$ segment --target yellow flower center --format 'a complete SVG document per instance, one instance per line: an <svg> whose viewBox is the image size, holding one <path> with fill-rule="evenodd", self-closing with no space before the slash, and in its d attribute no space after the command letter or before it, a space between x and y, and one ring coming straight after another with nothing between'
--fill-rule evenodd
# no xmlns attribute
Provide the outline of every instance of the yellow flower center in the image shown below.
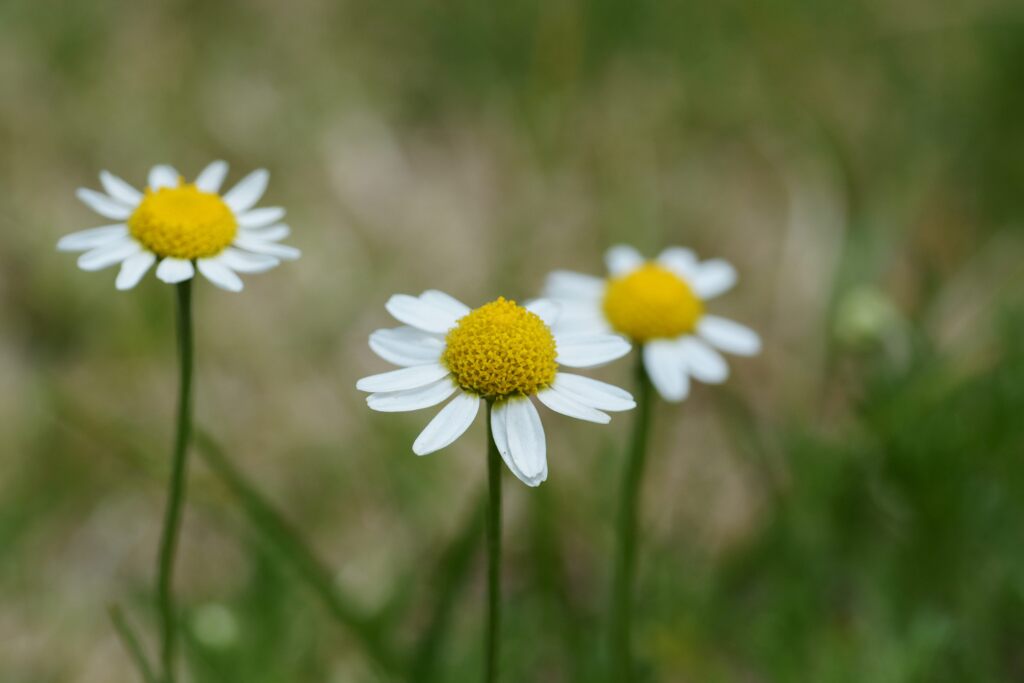
<svg viewBox="0 0 1024 683"><path fill-rule="evenodd" d="M610 280L604 297L603 306L606 317L615 330L639 342L657 338L672 338L693 331L704 312L703 304L684 280L670 271L652 262L648 262L633 272Z"/></svg>
<svg viewBox="0 0 1024 683"><path fill-rule="evenodd" d="M463 389L488 398L502 398L514 394L531 395L554 382L557 369L555 340L550 330L540 317L511 301L500 298L474 310L459 320L457 326L448 332L442 361L450 370L457 384Z"/></svg>
<svg viewBox="0 0 1024 683"><path fill-rule="evenodd" d="M237 232L237 224L234 214L218 195L201 191L195 185L183 183L175 188L163 187L156 190L147 189L143 199L128 220L128 227L133 237L158 256L191 259L213 256L231 244Z"/></svg>

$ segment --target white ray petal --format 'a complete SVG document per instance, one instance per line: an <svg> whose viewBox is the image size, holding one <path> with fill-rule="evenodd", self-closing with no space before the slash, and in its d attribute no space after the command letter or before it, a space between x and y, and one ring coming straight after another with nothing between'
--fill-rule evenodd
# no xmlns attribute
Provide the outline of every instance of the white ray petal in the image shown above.
<svg viewBox="0 0 1024 683"><path fill-rule="evenodd" d="M446 447L455 441L469 428L476 417L482 400L476 395L464 392L459 392L452 401L437 414L420 434L413 445L413 450L416 455L426 455Z"/></svg>
<svg viewBox="0 0 1024 683"><path fill-rule="evenodd" d="M505 401L508 448L511 458L522 475L521 480L529 486L537 486L547 478L546 440L540 417L532 401L526 398L513 398Z"/></svg>
<svg viewBox="0 0 1024 683"><path fill-rule="evenodd" d="M295 260L301 256L301 252L299 249L289 246L267 241L253 236L253 232L248 232L237 235L233 241L233 245L255 253L270 255L283 260Z"/></svg>
<svg viewBox="0 0 1024 683"><path fill-rule="evenodd" d="M121 267L120 271L115 281L115 285L118 290L128 290L134 288L146 273L152 266L156 260L156 256L152 252L146 251L141 251L130 256L123 261Z"/></svg>
<svg viewBox="0 0 1024 683"><path fill-rule="evenodd" d="M369 346L376 354L385 360L399 366L413 366L433 363L439 360L444 349L444 342L439 338L412 327L401 327L390 329L380 329L371 334L369 340Z"/></svg>
<svg viewBox="0 0 1024 683"><path fill-rule="evenodd" d="M281 207L264 207L248 211L238 216L237 219L238 225L243 228L259 228L268 226L280 220L285 214L285 209Z"/></svg>
<svg viewBox="0 0 1024 683"><path fill-rule="evenodd" d="M244 286L243 282L235 272L222 261L214 257L198 259L196 264L199 271L204 277L216 286L222 289L233 292L237 292L242 290Z"/></svg>
<svg viewBox="0 0 1024 683"><path fill-rule="evenodd" d="M114 242L106 243L83 254L78 259L77 264L82 270L94 271L109 267L122 262L127 258L137 253L143 249L139 243L129 237L124 237Z"/></svg>
<svg viewBox="0 0 1024 683"><path fill-rule="evenodd" d="M731 289L737 281L737 274L735 268L726 261L719 259L710 259L699 264L695 272L689 279L689 283L699 297L706 300L717 296Z"/></svg>
<svg viewBox="0 0 1024 683"><path fill-rule="evenodd" d="M611 419L609 415L578 401L568 394L560 392L553 388L540 390L536 395L539 400L550 409L561 414L578 419L601 424L607 424Z"/></svg>
<svg viewBox="0 0 1024 683"><path fill-rule="evenodd" d="M690 249L679 247L670 247L663 250L657 259L659 264L670 270L677 275L689 281L698 270L698 260L694 252Z"/></svg>
<svg viewBox="0 0 1024 683"><path fill-rule="evenodd" d="M69 234L61 238L57 244L57 250L62 251L84 251L105 245L128 235L128 227L123 224L117 224L89 229Z"/></svg>
<svg viewBox="0 0 1024 683"><path fill-rule="evenodd" d="M284 224L280 224L263 228L241 228L239 234L243 236L264 242L276 242L286 238L291 234L291 230L289 226Z"/></svg>
<svg viewBox="0 0 1024 683"><path fill-rule="evenodd" d="M643 265L645 260L641 254L634 248L630 246L620 244L612 247L605 253L605 262L609 272L616 277L630 273Z"/></svg>
<svg viewBox="0 0 1024 683"><path fill-rule="evenodd" d="M157 278L166 283L173 284L187 280L194 276L194 268L192 262L184 259L170 258L164 258L157 267L156 274Z"/></svg>
<svg viewBox="0 0 1024 683"><path fill-rule="evenodd" d="M579 402L597 409L615 412L629 410L635 407L635 401L630 393L616 386L587 377L569 373L559 372L552 386L558 392L569 396Z"/></svg>
<svg viewBox="0 0 1024 683"><path fill-rule="evenodd" d="M398 294L391 297L386 305L386 310L399 321L425 331L437 333L444 333L456 325L457 315L448 309L409 295Z"/></svg>
<svg viewBox="0 0 1024 683"><path fill-rule="evenodd" d="M217 160L212 162L203 169L197 177L195 181L196 187L203 192L212 193L218 193L228 170L228 163L222 160Z"/></svg>
<svg viewBox="0 0 1024 683"><path fill-rule="evenodd" d="M376 393L383 392L404 391L424 386L435 382L450 374L448 368L438 363L414 366L361 378L356 385L357 390Z"/></svg>
<svg viewBox="0 0 1024 683"><path fill-rule="evenodd" d="M120 178L104 170L100 174L101 183L109 196L122 203L132 207L136 207L143 197L142 193Z"/></svg>
<svg viewBox="0 0 1024 683"><path fill-rule="evenodd" d="M711 384L723 383L727 378L729 373L728 365L722 356L710 346L693 336L688 336L676 341L677 345L683 355L685 365L693 377L703 382Z"/></svg>
<svg viewBox="0 0 1024 683"><path fill-rule="evenodd" d="M170 188L174 188L179 186L181 182L181 175L171 166L162 164L152 167L148 175L148 188L155 190L165 187Z"/></svg>
<svg viewBox="0 0 1024 683"><path fill-rule="evenodd" d="M558 300L562 299L573 300L598 301L605 295L606 281L600 278L568 271L557 270L551 273L547 277L544 289L544 296Z"/></svg>
<svg viewBox="0 0 1024 683"><path fill-rule="evenodd" d="M366 400L369 407L374 410L382 412L400 412L413 411L433 406L442 402L452 395L458 388L451 379L447 377L431 384L411 390L371 394Z"/></svg>
<svg viewBox="0 0 1024 683"><path fill-rule="evenodd" d="M737 322L716 316L706 315L699 320L697 327L698 334L711 344L721 350L743 356L752 356L758 354L761 349L761 339L755 331Z"/></svg>
<svg viewBox="0 0 1024 683"><path fill-rule="evenodd" d="M248 211L258 202L265 192L270 173L265 169L257 169L245 177L223 196L223 200L236 215Z"/></svg>
<svg viewBox="0 0 1024 683"><path fill-rule="evenodd" d="M471 310L469 307L457 299L439 290L425 290L418 298L428 304L445 310L452 314L457 319L467 315Z"/></svg>
<svg viewBox="0 0 1024 683"><path fill-rule="evenodd" d="M95 212L104 217L116 220L123 220L128 218L133 212L133 208L106 195L87 188L79 188L76 192L76 196L84 203Z"/></svg>
<svg viewBox="0 0 1024 683"><path fill-rule="evenodd" d="M518 467L511 457L508 440L507 413L508 401L494 403L490 417L491 434L498 451L509 470L519 479L525 482L527 478Z"/></svg>
<svg viewBox="0 0 1024 683"><path fill-rule="evenodd" d="M246 273L257 273L264 272L278 265L280 261L271 255L251 253L228 247L211 259L219 262L237 272Z"/></svg>
<svg viewBox="0 0 1024 683"><path fill-rule="evenodd" d="M556 335L557 363L570 367L579 368L593 367L607 363L619 358L629 353L632 345L624 338L616 335L598 334L591 335Z"/></svg>
<svg viewBox="0 0 1024 683"><path fill-rule="evenodd" d="M552 299L540 298L528 302L525 306L526 309L535 314L549 327L553 326L557 322L562 307Z"/></svg>
<svg viewBox="0 0 1024 683"><path fill-rule="evenodd" d="M663 399L672 402L679 402L686 398L689 392L689 381L683 356L677 345L669 340L656 340L643 345L643 358L644 366L648 376Z"/></svg>

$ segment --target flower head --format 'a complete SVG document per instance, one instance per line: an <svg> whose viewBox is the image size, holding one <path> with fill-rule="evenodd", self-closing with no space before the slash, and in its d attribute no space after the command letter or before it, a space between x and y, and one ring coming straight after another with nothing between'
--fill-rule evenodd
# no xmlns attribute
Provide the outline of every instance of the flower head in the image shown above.
<svg viewBox="0 0 1024 683"><path fill-rule="evenodd" d="M728 377L728 366L719 351L755 356L760 350L760 337L744 325L706 313L707 302L731 288L736 283L736 272L730 264L718 258L700 262L691 250L675 247L666 249L653 261L646 260L632 247L620 245L610 248L605 257L610 276L606 279L558 270L549 276L544 294L561 306L565 322L593 332L618 332L641 345L645 370L662 397L670 401L680 401L689 394L689 377L708 383L722 383Z"/></svg>
<svg viewBox="0 0 1024 683"><path fill-rule="evenodd" d="M606 333L582 334L551 327L558 315L558 306L541 299L523 306L501 297L474 310L444 293L430 289L419 296L393 295L385 308L405 326L378 330L369 337L371 350L402 369L360 379L356 388L370 393L366 401L371 409L386 412L412 411L437 405L455 394L455 398L439 412L416 439L412 451L421 456L448 446L466 431L475 418L483 401L492 402L491 427L495 443L509 469L523 482L534 487L547 479L546 443L543 428L532 397L558 413L601 424L611 421L605 411L629 410L635 405L629 392L596 380L561 371L561 367L584 368L605 364L628 353L631 345L622 337Z"/></svg>
<svg viewBox="0 0 1024 683"><path fill-rule="evenodd" d="M191 279L197 270L218 287L237 292L244 286L237 274L261 272L300 255L298 249L278 243L290 234L289 226L279 223L285 212L281 207L254 208L265 190L269 174L263 169L252 172L225 194L218 194L229 166L221 160L206 166L193 183L187 183L171 166L159 165L151 168L146 188L141 192L119 178L105 171L99 175L105 193L80 187L76 196L103 217L120 222L67 235L58 242L58 250L82 252L77 264L84 270L96 270L121 264L115 287L122 290L133 288L156 262L156 276L165 282L175 283Z"/></svg>

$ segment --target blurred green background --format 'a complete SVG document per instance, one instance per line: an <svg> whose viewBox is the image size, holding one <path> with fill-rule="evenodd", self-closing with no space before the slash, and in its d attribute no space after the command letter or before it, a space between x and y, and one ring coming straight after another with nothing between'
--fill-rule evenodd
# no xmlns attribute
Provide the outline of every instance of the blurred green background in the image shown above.
<svg viewBox="0 0 1024 683"><path fill-rule="evenodd" d="M86 274L53 248L60 235L103 223L73 197L105 167L140 187L151 164L168 161L190 178L214 157L231 161L230 181L258 166L272 170L266 204L286 206L303 259L247 281L242 295L197 287L197 417L239 472L307 541L317 565L200 458L195 459L179 566L189 681L270 683L402 680L404 667L382 666L368 642L416 662L416 683L478 679L484 578L474 513L484 482L483 423L445 452L417 459L409 448L429 414L375 415L366 409L354 381L388 367L365 347L369 331L392 324L382 306L389 294L440 288L476 306L497 296L530 297L554 267L599 273L604 247L625 240L650 253L678 243L736 263L742 283L714 308L761 331L764 355L735 361L728 385L698 388L682 406L660 406L645 490L636 647L643 680L673 682L1024 681L1024 7L1009 0L554 1L411 1L49 2L6 0L0 6L0 678L6 683L119 683L138 680L107 618L107 605L121 604L152 652L155 621L150 597L169 456L175 387L172 290L150 276L132 293L114 291L114 270ZM550 481L533 491L506 476L505 681L600 681L613 516L629 414L602 428L548 415ZM628 361L598 373L628 387ZM319 599L335 585L333 608Z"/></svg>

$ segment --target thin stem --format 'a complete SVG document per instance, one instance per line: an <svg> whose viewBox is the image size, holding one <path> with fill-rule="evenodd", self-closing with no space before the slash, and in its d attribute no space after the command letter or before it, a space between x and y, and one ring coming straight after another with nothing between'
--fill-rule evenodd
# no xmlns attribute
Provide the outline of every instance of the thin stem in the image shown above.
<svg viewBox="0 0 1024 683"><path fill-rule="evenodd" d="M487 626L485 648L486 652L484 678L485 683L495 683L498 679L498 665L500 645L500 609L501 605L500 584L501 554L501 487L502 461L491 428L491 412L494 406L488 402L488 484L489 498L486 525L488 564L488 575Z"/></svg>
<svg viewBox="0 0 1024 683"><path fill-rule="evenodd" d="M118 635L145 683L159 683L145 655L140 641L119 607L111 606L109 612L113 624Z"/></svg>
<svg viewBox="0 0 1024 683"><path fill-rule="evenodd" d="M651 418L652 385L644 370L640 354L638 354L636 368L637 404L630 449L623 478L617 532L617 545L610 616L610 655L609 680L619 683L629 683L632 679L631 640L631 628L636 549L638 532L637 527L638 510Z"/></svg>
<svg viewBox="0 0 1024 683"><path fill-rule="evenodd" d="M192 409L193 338L191 300L191 279L177 284L177 316L178 348L181 372L176 434L172 459L171 476L159 555L158 582L158 607L161 619L162 636L161 649L162 683L175 683L174 663L177 644L176 613L172 582L174 559L178 541L186 489L187 454L191 431Z"/></svg>

